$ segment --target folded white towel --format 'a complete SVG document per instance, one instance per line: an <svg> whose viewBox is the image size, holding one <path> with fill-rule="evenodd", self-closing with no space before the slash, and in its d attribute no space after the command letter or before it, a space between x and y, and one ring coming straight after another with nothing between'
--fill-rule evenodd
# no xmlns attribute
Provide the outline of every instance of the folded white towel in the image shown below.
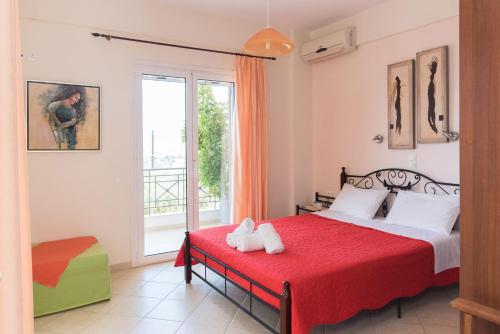
<svg viewBox="0 0 500 334"><path fill-rule="evenodd" d="M271 223L266 223L258 226L257 232L263 240L265 248L267 254L278 254L284 252L285 248L278 233L276 231Z"/></svg>
<svg viewBox="0 0 500 334"><path fill-rule="evenodd" d="M238 235L245 234L254 233L255 223L251 218L245 218L240 224L232 233L228 233L226 237L226 241L229 246L233 248L237 247L236 246L236 240Z"/></svg>
<svg viewBox="0 0 500 334"><path fill-rule="evenodd" d="M244 233L246 234L241 234L236 237L236 247L238 251L245 252L250 252L264 249L264 241L260 234L256 233Z"/></svg>

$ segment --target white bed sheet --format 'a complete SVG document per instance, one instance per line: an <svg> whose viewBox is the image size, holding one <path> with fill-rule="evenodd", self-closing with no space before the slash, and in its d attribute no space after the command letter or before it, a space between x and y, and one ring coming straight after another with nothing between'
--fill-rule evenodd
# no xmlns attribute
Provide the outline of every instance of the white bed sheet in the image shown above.
<svg viewBox="0 0 500 334"><path fill-rule="evenodd" d="M433 246L435 259L434 264L435 275L448 269L455 268L460 266L460 231L454 231L448 236L428 230L421 229L385 223L385 218L379 217L372 219L365 219L325 210L326 211L315 212L314 214L324 217L356 225L370 228L393 234L407 237L428 242Z"/></svg>

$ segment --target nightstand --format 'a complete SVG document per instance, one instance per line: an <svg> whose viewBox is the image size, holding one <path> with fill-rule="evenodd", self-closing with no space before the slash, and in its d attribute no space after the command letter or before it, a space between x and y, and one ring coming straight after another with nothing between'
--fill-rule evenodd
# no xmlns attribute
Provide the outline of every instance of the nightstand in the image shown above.
<svg viewBox="0 0 500 334"><path fill-rule="evenodd" d="M335 198L330 196L319 194L317 191L315 194L315 200L316 206L315 207L314 203L304 204L297 204L296 207L296 215L299 215L301 211L310 212L315 212L324 210L329 208L330 204L331 205ZM320 203L321 206L316 205Z"/></svg>

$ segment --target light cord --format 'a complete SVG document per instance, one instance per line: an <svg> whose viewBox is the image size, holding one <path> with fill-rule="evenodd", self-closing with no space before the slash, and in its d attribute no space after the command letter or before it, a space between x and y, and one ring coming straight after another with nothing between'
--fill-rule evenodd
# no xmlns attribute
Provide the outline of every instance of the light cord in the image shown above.
<svg viewBox="0 0 500 334"><path fill-rule="evenodd" d="M268 28L270 27L269 10L269 0L267 0L266 3L266 27Z"/></svg>

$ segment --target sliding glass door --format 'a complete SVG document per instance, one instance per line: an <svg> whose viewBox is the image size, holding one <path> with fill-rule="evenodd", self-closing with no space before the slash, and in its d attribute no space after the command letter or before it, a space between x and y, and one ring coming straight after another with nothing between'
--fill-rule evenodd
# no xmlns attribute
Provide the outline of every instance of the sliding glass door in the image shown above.
<svg viewBox="0 0 500 334"><path fill-rule="evenodd" d="M157 71L140 74L142 127L142 197L143 210L137 230L136 264L160 261L174 258L182 243L185 231L229 223L231 203L231 148L233 131L234 87L231 77L185 71Z"/></svg>
<svg viewBox="0 0 500 334"><path fill-rule="evenodd" d="M195 229L216 226L230 223L231 202L231 172L232 132L234 100L234 86L233 82L197 79L197 96L196 100L197 118L197 169L198 209Z"/></svg>
<svg viewBox="0 0 500 334"><path fill-rule="evenodd" d="M187 78L151 75L144 75L142 80L143 148L144 194L144 256L148 256L175 251L182 242L187 223L187 158L186 135L186 109Z"/></svg>

